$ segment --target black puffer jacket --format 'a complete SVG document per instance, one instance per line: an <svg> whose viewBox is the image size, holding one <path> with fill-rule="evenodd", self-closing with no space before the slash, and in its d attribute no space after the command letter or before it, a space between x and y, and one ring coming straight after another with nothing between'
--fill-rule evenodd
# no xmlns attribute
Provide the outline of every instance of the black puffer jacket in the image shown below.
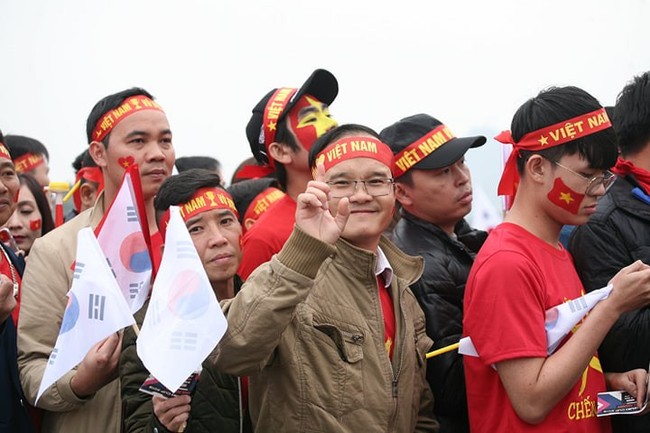
<svg viewBox="0 0 650 433"><path fill-rule="evenodd" d="M618 178L608 193L598 203L597 210L588 223L575 229L570 239L569 249L573 256L580 277L586 290L590 291L606 286L611 278L622 268L639 259L650 265L650 205L632 196L632 189L639 185L631 175L625 178ZM610 331L599 349L599 357L605 371L621 372L637 368L647 369L650 361L650 308L646 307L623 315ZM624 416L612 417L614 431L622 433L650 432L650 415L639 416Z"/></svg>
<svg viewBox="0 0 650 433"><path fill-rule="evenodd" d="M192 397L190 416L185 433L229 432L234 433L246 433L253 432L247 410L242 415L240 399L241 382L239 378L217 371L215 367L206 361L203 367L195 392ZM136 336L131 328L126 328L124 335L120 364L121 393L122 397L124 431L131 433L139 432L148 433L164 433L169 432L157 419L153 413L152 397L138 390L149 374L136 353ZM141 327L148 302L135 315L136 322Z"/></svg>
<svg viewBox="0 0 650 433"><path fill-rule="evenodd" d="M454 228L458 240L453 239L437 226L421 220L402 209L402 217L393 230L393 242L409 255L421 255L425 261L425 268L421 279L411 287L426 316L426 328L428 336L435 341L432 350L458 342L462 336L463 302L466 281L476 253L487 237L487 232L473 229L462 219ZM434 411L440 423L440 432L469 432L465 386L462 356L455 351L429 359L427 369L427 379L434 393L435 406Z"/></svg>

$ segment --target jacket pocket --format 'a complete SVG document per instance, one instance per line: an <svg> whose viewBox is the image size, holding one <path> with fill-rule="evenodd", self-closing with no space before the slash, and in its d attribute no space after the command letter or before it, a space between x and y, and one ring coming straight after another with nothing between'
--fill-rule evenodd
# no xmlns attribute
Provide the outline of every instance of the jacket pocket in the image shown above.
<svg viewBox="0 0 650 433"><path fill-rule="evenodd" d="M315 376L319 378L320 385L316 400L319 407L324 408L331 414L338 417L363 406L364 398L364 384L363 379L364 357L363 346L365 338L362 332L352 329L346 329L331 323L313 323L315 341L320 347L317 351L320 355L317 364L312 366Z"/></svg>

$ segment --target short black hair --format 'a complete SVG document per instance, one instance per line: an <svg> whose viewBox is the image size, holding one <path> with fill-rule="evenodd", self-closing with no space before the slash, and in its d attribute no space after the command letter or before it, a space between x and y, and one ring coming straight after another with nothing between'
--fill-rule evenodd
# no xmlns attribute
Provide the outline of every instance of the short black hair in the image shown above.
<svg viewBox="0 0 650 433"><path fill-rule="evenodd" d="M55 228L51 210L48 199L42 187L34 177L26 173L18 173L18 178L21 186L26 185L33 195L38 209L41 215L42 222L41 231L41 235L44 235Z"/></svg>
<svg viewBox="0 0 650 433"><path fill-rule="evenodd" d="M208 156L186 156L184 157L180 157L175 159L175 165L179 173L195 168L198 168L216 171L220 169L221 165L219 161L215 158Z"/></svg>
<svg viewBox="0 0 650 433"><path fill-rule="evenodd" d="M170 206L178 206L188 202L197 191L202 188L213 187L222 189L220 176L208 170L198 169L191 169L170 177L163 182L154 200L154 207L156 211L156 219L158 223L163 213L168 210Z"/></svg>
<svg viewBox="0 0 650 433"><path fill-rule="evenodd" d="M18 158L26 154L44 155L45 159L49 161L49 153L46 147L39 141L33 138L25 136L8 134L4 136L4 144L8 149L13 159Z"/></svg>
<svg viewBox="0 0 650 433"><path fill-rule="evenodd" d="M366 126L357 124L344 124L330 130L317 139L312 146L309 153L309 166L313 168L315 164L315 160L319 153L329 145L344 136L351 136L360 133L369 135L381 141L378 133L372 129Z"/></svg>
<svg viewBox="0 0 650 433"><path fill-rule="evenodd" d="M626 85L618 96L615 108L615 115L613 121L614 127L618 140L618 145L623 156L637 153L645 147L650 140L650 72L646 72L641 75L634 77L633 80Z"/></svg>
<svg viewBox="0 0 650 433"><path fill-rule="evenodd" d="M551 87L542 91L535 97L530 99L519 108L512 119L511 130L513 139L516 143L526 134L563 121L603 108L601 104L591 95L582 89L572 86L565 87ZM565 144L538 151L520 150L521 157L517 159L517 170L522 175L526 161L534 154L538 154L547 159L556 162L564 156L578 154L587 160L591 168L605 170L610 168L615 164L618 152L616 144L616 135L611 127L595 133L569 142Z"/></svg>
<svg viewBox="0 0 650 433"><path fill-rule="evenodd" d="M104 114L111 110L115 109L121 105L127 98L138 95L143 95L151 99L155 99L150 93L143 89L138 87L134 87L107 96L98 101L92 109L87 119L86 131L88 143L90 143L94 140L92 136L93 132L97 123ZM101 142L107 147L110 135L110 131Z"/></svg>
<svg viewBox="0 0 650 433"><path fill-rule="evenodd" d="M95 162L90 155L88 149L86 149L78 155L77 155L71 165L76 173L83 168L88 167L97 167Z"/></svg>
<svg viewBox="0 0 650 433"><path fill-rule="evenodd" d="M239 220L242 224L244 216L248 208L257 195L268 188L273 187L279 188L279 184L277 180L272 178L259 178L257 179L248 179L230 185L227 189L233 199L234 203L239 215Z"/></svg>

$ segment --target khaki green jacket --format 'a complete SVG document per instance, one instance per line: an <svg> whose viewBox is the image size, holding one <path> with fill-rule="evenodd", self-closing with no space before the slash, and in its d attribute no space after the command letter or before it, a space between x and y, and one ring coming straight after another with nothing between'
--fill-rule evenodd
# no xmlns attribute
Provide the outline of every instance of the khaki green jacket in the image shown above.
<svg viewBox="0 0 650 433"><path fill-rule="evenodd" d="M375 273L376 255L340 240L334 246L318 241L296 228L280 253L253 273L235 298L222 303L230 327L210 358L223 371L233 374L250 376L249 410L257 432L437 432L437 423L433 418L433 398L425 377L425 354L433 342L425 335L424 315L408 286L419 278L423 269L423 259L405 255L387 240L382 239L380 246L394 270L391 292L395 307L396 337L393 360L389 358L384 345L384 326Z"/></svg>
<svg viewBox="0 0 650 433"><path fill-rule="evenodd" d="M67 223L37 240L31 250L22 282L21 306L18 329L18 362L21 383L29 403L34 404L47 361L57 339L67 301L66 295L72 284L72 264L76 257L77 232L84 227L95 227L103 215L103 202L100 198L95 207L82 213ZM120 433L121 406L118 380L111 382L87 399L79 399L70 388L70 381L76 371L72 370L61 378L41 396L37 407L44 409L42 431L49 433Z"/></svg>

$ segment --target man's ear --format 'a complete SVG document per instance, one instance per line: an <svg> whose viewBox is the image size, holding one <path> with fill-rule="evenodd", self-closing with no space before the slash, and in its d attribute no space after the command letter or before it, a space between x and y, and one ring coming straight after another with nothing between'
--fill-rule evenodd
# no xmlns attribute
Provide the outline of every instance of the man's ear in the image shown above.
<svg viewBox="0 0 650 433"><path fill-rule="evenodd" d="M550 168L549 165L549 161L545 158L538 154L533 154L535 155L530 156L525 165L524 171L526 176L528 177L533 181L539 183L544 183L545 176Z"/></svg>
<svg viewBox="0 0 650 433"><path fill-rule="evenodd" d="M244 218L243 224L247 232L254 224L255 224L256 220L252 218L246 218L245 220Z"/></svg>
<svg viewBox="0 0 650 433"><path fill-rule="evenodd" d="M108 164L105 145L101 142L96 141L92 141L89 146L89 153L96 165L101 168L105 168Z"/></svg>
<svg viewBox="0 0 650 433"><path fill-rule="evenodd" d="M282 143L274 142L269 145L268 150L270 157L284 165L290 164L293 160L293 153L288 145Z"/></svg>
<svg viewBox="0 0 650 433"><path fill-rule="evenodd" d="M399 203L403 206L411 206L413 203L408 186L401 183L395 183L395 197Z"/></svg>
<svg viewBox="0 0 650 433"><path fill-rule="evenodd" d="M97 195L97 186L91 183L85 182L79 188L79 192L81 200L82 209L86 209L93 206L95 202Z"/></svg>

